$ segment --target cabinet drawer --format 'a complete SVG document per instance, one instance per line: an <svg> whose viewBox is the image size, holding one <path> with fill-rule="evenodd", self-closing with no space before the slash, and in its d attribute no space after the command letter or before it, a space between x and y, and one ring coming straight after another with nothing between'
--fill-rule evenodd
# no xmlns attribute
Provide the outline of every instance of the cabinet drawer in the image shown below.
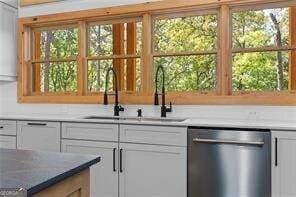
<svg viewBox="0 0 296 197"><path fill-rule="evenodd" d="M17 142L17 148L20 149L32 150L43 151L60 152L61 135L60 128L60 123L58 122L53 122L33 121L18 121Z"/></svg>
<svg viewBox="0 0 296 197"><path fill-rule="evenodd" d="M15 149L16 149L16 137L12 136L0 136L0 148Z"/></svg>
<svg viewBox="0 0 296 197"><path fill-rule="evenodd" d="M114 124L102 124L82 123L63 123L62 126L62 138L71 139L96 140L99 141L118 141L118 125Z"/></svg>
<svg viewBox="0 0 296 197"><path fill-rule="evenodd" d="M0 120L0 135L16 135L16 121L6 120Z"/></svg>
<svg viewBox="0 0 296 197"><path fill-rule="evenodd" d="M121 125L120 128L120 142L142 143L147 144L171 145L176 146L187 146L187 128L185 127L178 127L158 126L154 126L132 125Z"/></svg>

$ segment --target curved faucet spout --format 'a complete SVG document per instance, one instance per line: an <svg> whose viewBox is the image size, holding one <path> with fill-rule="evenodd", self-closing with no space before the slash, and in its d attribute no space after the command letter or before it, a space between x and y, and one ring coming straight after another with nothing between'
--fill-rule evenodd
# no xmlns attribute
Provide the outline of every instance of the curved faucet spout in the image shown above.
<svg viewBox="0 0 296 197"><path fill-rule="evenodd" d="M162 104L165 105L165 71L163 66L161 65L160 64L157 68L156 72L155 81L155 96L154 103L155 105L159 105L158 96L159 95L158 92L158 76L161 69L162 73Z"/></svg>
<svg viewBox="0 0 296 197"><path fill-rule="evenodd" d="M115 85L115 105L118 105L119 101L118 100L118 84L117 75L115 71L111 66L108 70L107 68L106 75L105 86L104 101L104 105L108 105L108 96L107 91L108 93L109 76L111 71L113 72L113 74L115 82L114 87Z"/></svg>
<svg viewBox="0 0 296 197"><path fill-rule="evenodd" d="M161 70L163 75L162 76L162 100L161 113L161 117L166 117L166 113L168 112L172 112L172 105L170 102L170 108L167 108L165 104L165 73L164 67L161 65L157 67L155 79L155 92L154 103L155 105L159 105L158 95L159 97L158 90L158 79L159 71Z"/></svg>

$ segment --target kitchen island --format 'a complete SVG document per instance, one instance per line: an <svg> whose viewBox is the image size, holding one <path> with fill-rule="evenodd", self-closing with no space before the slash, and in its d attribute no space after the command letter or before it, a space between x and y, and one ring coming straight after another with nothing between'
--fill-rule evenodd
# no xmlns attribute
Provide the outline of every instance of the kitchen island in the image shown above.
<svg viewBox="0 0 296 197"><path fill-rule="evenodd" d="M45 197L89 197L89 167L101 161L99 156L91 156L63 153L56 153L22 150L4 149L0 149L0 196L7 192L11 192L23 189L28 197L32 196Z"/></svg>

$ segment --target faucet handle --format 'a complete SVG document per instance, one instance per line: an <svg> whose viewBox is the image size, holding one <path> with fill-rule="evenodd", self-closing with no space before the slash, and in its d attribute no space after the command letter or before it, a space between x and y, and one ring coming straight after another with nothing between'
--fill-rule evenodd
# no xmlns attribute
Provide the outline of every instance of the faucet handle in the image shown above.
<svg viewBox="0 0 296 197"><path fill-rule="evenodd" d="M138 115L138 117L142 117L142 109L138 109L137 111Z"/></svg>
<svg viewBox="0 0 296 197"><path fill-rule="evenodd" d="M172 112L172 102L170 102L170 106L171 107L167 108L167 112Z"/></svg>
<svg viewBox="0 0 296 197"><path fill-rule="evenodd" d="M120 106L119 107L119 111L124 111L124 107Z"/></svg>

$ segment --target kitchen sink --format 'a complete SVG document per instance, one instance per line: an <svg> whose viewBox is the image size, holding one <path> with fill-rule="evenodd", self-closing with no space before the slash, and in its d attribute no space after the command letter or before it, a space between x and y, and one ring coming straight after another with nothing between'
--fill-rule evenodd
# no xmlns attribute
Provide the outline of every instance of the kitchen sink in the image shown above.
<svg viewBox="0 0 296 197"><path fill-rule="evenodd" d="M182 122L186 120L186 119L170 118L157 118L141 117L142 118L134 117L129 117L127 118L122 118L122 120L134 121L151 122Z"/></svg>
<svg viewBox="0 0 296 197"><path fill-rule="evenodd" d="M131 121L148 122L182 122L186 120L187 119L175 118L161 118L143 117L112 117L94 116L88 116L83 118L83 119L98 120L116 120Z"/></svg>
<svg viewBox="0 0 296 197"><path fill-rule="evenodd" d="M84 119L99 120L120 120L120 118L118 117L110 117L96 116L88 116L83 118Z"/></svg>

